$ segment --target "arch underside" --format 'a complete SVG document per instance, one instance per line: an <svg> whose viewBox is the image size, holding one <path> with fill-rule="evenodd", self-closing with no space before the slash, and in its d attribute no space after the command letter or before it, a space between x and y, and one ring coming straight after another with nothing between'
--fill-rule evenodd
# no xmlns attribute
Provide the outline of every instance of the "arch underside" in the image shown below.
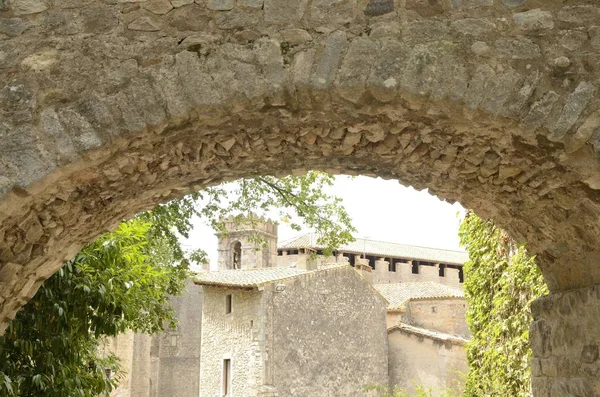
<svg viewBox="0 0 600 397"><path fill-rule="evenodd" d="M551 290L559 291L599 284L598 250L600 172L596 153L600 124L597 90L600 62L600 8L582 0L565 7L560 1L458 0L419 2L410 0L380 9L361 1L346 2L266 0L150 1L124 3L55 1L54 7L42 0L15 0L0 11L0 136L4 137L0 157L0 261L0 323L5 323L37 291L38 285L78 251L82 245L140 210L219 182L263 174L282 175L316 169L332 172L378 176L430 191L445 200L456 201L497 222L536 253Z"/></svg>

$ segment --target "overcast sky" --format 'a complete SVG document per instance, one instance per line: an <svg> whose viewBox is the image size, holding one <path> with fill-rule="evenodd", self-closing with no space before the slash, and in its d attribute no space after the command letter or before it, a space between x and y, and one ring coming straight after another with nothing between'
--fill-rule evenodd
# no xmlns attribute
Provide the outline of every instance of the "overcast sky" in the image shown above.
<svg viewBox="0 0 600 397"><path fill-rule="evenodd" d="M425 191L420 191L400 185L397 181L388 181L377 178L337 176L335 184L330 192L342 197L345 206L358 232L355 237L454 250L460 249L457 235L459 222L465 210L457 203L453 205L439 200ZM189 239L184 242L184 246L201 248L208 252L213 268L217 262L217 239L211 228L196 219L194 229ZM297 236L298 232L292 230L285 225L279 224L279 242Z"/></svg>

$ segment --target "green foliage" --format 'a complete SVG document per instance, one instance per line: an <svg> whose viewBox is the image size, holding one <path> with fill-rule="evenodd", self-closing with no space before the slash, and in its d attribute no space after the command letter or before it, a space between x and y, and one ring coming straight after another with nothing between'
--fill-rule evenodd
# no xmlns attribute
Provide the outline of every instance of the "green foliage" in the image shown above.
<svg viewBox="0 0 600 397"><path fill-rule="evenodd" d="M472 333L472 341L468 346L467 354L470 370L467 377L465 397L499 396L529 397L531 377L529 363L531 356L528 331L532 318L529 306L533 300L548 292L547 287L533 257L528 254L524 246L517 246L505 232L495 226L492 222L483 220L472 213L467 213L459 232L461 243L469 253L470 259L465 265L464 269L466 277L464 285L468 303L467 320Z"/></svg>
<svg viewBox="0 0 600 397"><path fill-rule="evenodd" d="M421 385L416 385L414 394L406 391L406 390L395 387L391 390L389 388L379 385L370 385L365 388L365 391L376 391L378 396L379 397L459 397L459 393L450 388L448 388L442 392L434 395L432 388L427 388Z"/></svg>
<svg viewBox="0 0 600 397"><path fill-rule="evenodd" d="M154 227L152 232L167 243L171 248L175 259L188 263L193 262L202 263L206 262L206 253L200 249L186 253L179 245L177 233L187 238L192 228L192 217L200 218L219 232L225 233L223 221L233 215L236 223L255 222L259 216L273 217L288 224L295 230L301 230L301 224L316 231L318 238L317 243L325 247L325 253L329 253L339 246L353 240L352 233L356 231L339 197L328 194L324 191L334 184L334 176L318 171L310 171L305 175L279 178L267 176L245 179L208 188L162 205L158 205L151 211L137 215L142 219L153 223ZM261 242L257 236L256 242Z"/></svg>
<svg viewBox="0 0 600 397"><path fill-rule="evenodd" d="M120 377L106 379L105 369L119 374L119 366L116 357L98 355L98 348L103 338L113 336L128 330L150 333L162 330L165 322L174 322L173 312L168 303L168 294L176 294L182 289L186 274L185 268L155 261L150 254L162 244L148 240L152 225L139 219L123 223L112 233L105 234L84 249L41 286L35 297L21 310L9 325L5 335L0 338L0 380L0 396L42 396L53 397L76 396L96 396L113 388Z"/></svg>

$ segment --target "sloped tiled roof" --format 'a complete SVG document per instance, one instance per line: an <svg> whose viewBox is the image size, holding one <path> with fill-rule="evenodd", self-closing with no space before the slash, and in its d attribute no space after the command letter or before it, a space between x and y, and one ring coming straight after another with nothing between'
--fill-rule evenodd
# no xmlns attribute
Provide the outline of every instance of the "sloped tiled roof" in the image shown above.
<svg viewBox="0 0 600 397"><path fill-rule="evenodd" d="M201 285L219 286L239 288L255 288L273 282L332 269L350 267L346 264L328 266L314 270L308 271L295 268L269 268L230 270L210 271L197 274L194 278L195 283Z"/></svg>
<svg viewBox="0 0 600 397"><path fill-rule="evenodd" d="M468 254L463 251L457 251L408 245L396 243L357 238L355 241L342 246L337 250L343 252L359 254L364 254L385 257L394 257L426 261L435 263L458 264L464 264L468 259ZM326 248L317 245L317 234L308 233L283 242L279 245L278 249L293 249L306 248L321 249Z"/></svg>
<svg viewBox="0 0 600 397"><path fill-rule="evenodd" d="M459 289L432 282L409 282L405 283L375 284L375 289L389 302L387 310L399 310L408 300L436 299L457 298L464 298L464 293Z"/></svg>
<svg viewBox="0 0 600 397"><path fill-rule="evenodd" d="M415 335L443 342L449 342L461 345L463 345L470 340L459 336L442 333L440 332L413 326L405 323L401 323L388 329L388 333L395 331L400 331L406 333Z"/></svg>

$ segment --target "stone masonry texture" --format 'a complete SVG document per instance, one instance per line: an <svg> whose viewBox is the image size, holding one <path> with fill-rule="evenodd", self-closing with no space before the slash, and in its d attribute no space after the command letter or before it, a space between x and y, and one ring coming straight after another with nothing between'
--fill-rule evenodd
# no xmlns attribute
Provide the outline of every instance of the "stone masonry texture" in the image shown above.
<svg viewBox="0 0 600 397"><path fill-rule="evenodd" d="M594 0L464 0L398 1L216 0L0 0L0 324L6 324L49 276L86 243L137 211L219 182L263 174L282 175L314 169L395 179L474 209L481 216L494 220L535 253L553 295L593 291L600 282L600 165L597 154L600 149L600 5ZM577 356L565 344L553 350L554 358L570 361L538 377L533 390L536 395L568 393L598 395L600 382L589 370L588 356ZM583 303L574 302L576 317L539 323L532 334L567 333L576 323L578 337L597 340L597 324L589 325ZM550 314L540 310L537 321Z"/></svg>
<svg viewBox="0 0 600 397"><path fill-rule="evenodd" d="M273 348L271 365L274 385L280 396L310 397L318 395L324 397L349 397L365 395L364 387L370 384L385 385L389 383L386 314L386 301L349 266L320 272L306 277L298 277L287 283L284 292L274 292L275 286L266 291L272 306L272 328Z"/></svg>

